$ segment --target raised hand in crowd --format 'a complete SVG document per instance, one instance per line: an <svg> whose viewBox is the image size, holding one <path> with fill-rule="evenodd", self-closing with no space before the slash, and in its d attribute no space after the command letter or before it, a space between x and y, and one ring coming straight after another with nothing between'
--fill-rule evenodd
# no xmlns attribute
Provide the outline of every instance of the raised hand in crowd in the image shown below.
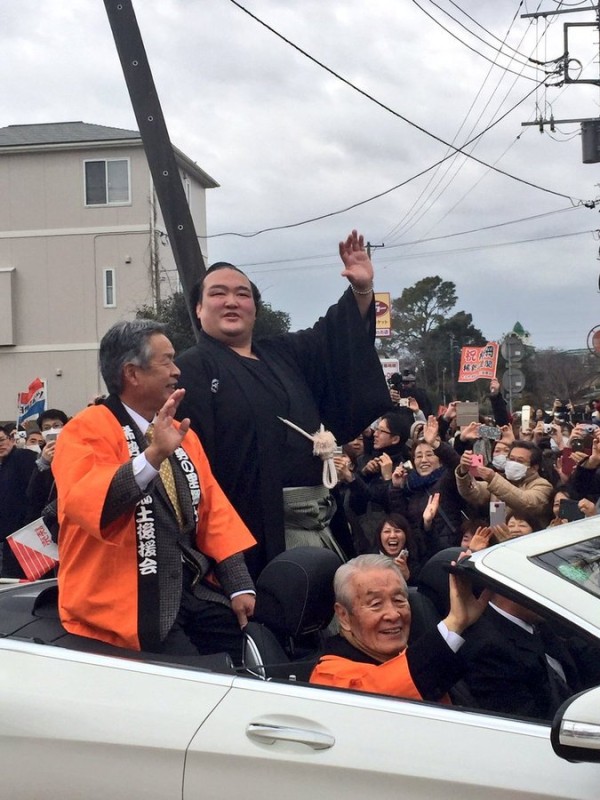
<svg viewBox="0 0 600 800"><path fill-rule="evenodd" d="M393 471L391 476L392 484L394 488L403 488L405 487L408 475L408 472L405 466L401 462Z"/></svg>
<svg viewBox="0 0 600 800"><path fill-rule="evenodd" d="M353 472L351 460L346 456L334 456L334 464L337 472L338 482L349 483L353 480Z"/></svg>
<svg viewBox="0 0 600 800"><path fill-rule="evenodd" d="M473 467L473 452L469 450L464 452L461 456L459 466L460 472L465 474L470 472L473 477L481 479L490 482L496 473L493 469L480 465Z"/></svg>
<svg viewBox="0 0 600 800"><path fill-rule="evenodd" d="M42 458L49 464L51 464L53 460L56 446L56 439L45 444L41 452Z"/></svg>
<svg viewBox="0 0 600 800"><path fill-rule="evenodd" d="M364 475L368 474L372 475L376 474L380 472L380 458L379 456L369 460L361 470Z"/></svg>
<svg viewBox="0 0 600 800"><path fill-rule="evenodd" d="M420 407L418 402L414 397L410 396L409 398L408 396L408 406L410 410L414 413L418 413L420 409Z"/></svg>
<svg viewBox="0 0 600 800"><path fill-rule="evenodd" d="M465 426L460 429L460 441L473 441L479 438L479 434L480 424L479 422L474 421Z"/></svg>
<svg viewBox="0 0 600 800"><path fill-rule="evenodd" d="M597 469L600 465L600 429L598 429L594 435L592 445L592 452L586 462L585 466L590 469Z"/></svg>
<svg viewBox="0 0 600 800"><path fill-rule="evenodd" d="M407 583L410 578L410 572L407 561L407 555L403 555L402 552L398 556L394 558L395 563L397 564L404 578Z"/></svg>
<svg viewBox="0 0 600 800"><path fill-rule="evenodd" d="M443 415L443 419L448 423L452 422L452 420L456 418L457 414L456 405L458 401L451 401L448 405Z"/></svg>
<svg viewBox="0 0 600 800"><path fill-rule="evenodd" d="M597 512L596 504L587 498L583 498L578 502L578 506L579 510L583 513L586 518L588 517L595 516Z"/></svg>
<svg viewBox="0 0 600 800"><path fill-rule="evenodd" d="M476 530L469 543L468 548L471 552L474 552L485 549L490 546L490 539L493 534L493 529L489 526L479 526Z"/></svg>
<svg viewBox="0 0 600 800"><path fill-rule="evenodd" d="M429 531L432 527L433 521L439 510L440 500L440 493L437 492L429 496L426 507L423 512L423 526L425 531Z"/></svg>
<svg viewBox="0 0 600 800"><path fill-rule="evenodd" d="M506 444L511 445L515 441L515 437L513 429L511 425L505 425L500 428L501 432L501 436L500 441Z"/></svg>
<svg viewBox="0 0 600 800"><path fill-rule="evenodd" d="M490 380L489 394L493 396L499 394L500 390L500 381L495 377Z"/></svg>
<svg viewBox="0 0 600 800"><path fill-rule="evenodd" d="M378 458L379 464L379 469L383 480L391 480L393 471L393 462L390 456L386 453L382 452Z"/></svg>
<svg viewBox="0 0 600 800"><path fill-rule="evenodd" d="M439 423L435 416L430 415L425 424L423 430L423 437L425 442L435 450L440 445L439 428Z"/></svg>
<svg viewBox="0 0 600 800"><path fill-rule="evenodd" d="M401 396L400 391L396 388L390 385L390 395L391 401L393 405L398 406L400 403Z"/></svg>
<svg viewBox="0 0 600 800"><path fill-rule="evenodd" d="M564 439L561 426L555 423L551 423L551 429L550 438L554 441L559 451L563 450L565 446Z"/></svg>

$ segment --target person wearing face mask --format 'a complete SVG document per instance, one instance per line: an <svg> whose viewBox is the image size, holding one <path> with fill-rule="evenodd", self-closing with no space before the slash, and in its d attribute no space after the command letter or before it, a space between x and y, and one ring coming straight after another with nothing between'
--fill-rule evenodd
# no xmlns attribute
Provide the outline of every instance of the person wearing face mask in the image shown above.
<svg viewBox="0 0 600 800"><path fill-rule="evenodd" d="M25 442L25 447L38 455L40 454L44 443L43 435L37 425L33 425L28 428L27 435Z"/></svg>
<svg viewBox="0 0 600 800"><path fill-rule="evenodd" d="M455 473L459 493L472 507L479 508L489 507L490 501L498 500L505 502L507 512L534 518L541 529L547 524L550 513L550 496L552 492L552 484L539 474L542 455L540 449L528 441L516 440L509 449L503 475L491 468L482 466L472 467L472 452L466 451L462 456Z"/></svg>
<svg viewBox="0 0 600 800"><path fill-rule="evenodd" d="M504 475L504 472L510 447L506 442L498 441L493 448L491 464L494 470Z"/></svg>
<svg viewBox="0 0 600 800"><path fill-rule="evenodd" d="M41 432L41 442L39 446L39 456L36 461L36 468L33 472L27 488L27 494L31 516L25 521L30 522L42 516L51 531L57 531L57 526L55 527L46 520L46 513L50 514L52 524L56 515L56 494L52 469L57 437L69 419L66 413L59 409L46 409L38 419L38 425ZM46 512L46 508L50 505L54 506Z"/></svg>

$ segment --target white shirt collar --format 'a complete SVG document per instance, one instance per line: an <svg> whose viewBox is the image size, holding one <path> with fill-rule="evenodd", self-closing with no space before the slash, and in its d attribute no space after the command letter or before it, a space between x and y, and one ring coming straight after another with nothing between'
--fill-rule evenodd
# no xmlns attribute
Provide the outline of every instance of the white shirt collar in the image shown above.
<svg viewBox="0 0 600 800"><path fill-rule="evenodd" d="M121 401L128 414L129 414L140 430L145 437L148 428L151 423L133 409Z"/></svg>
<svg viewBox="0 0 600 800"><path fill-rule="evenodd" d="M489 604L494 610L496 612L533 635L534 629L532 625L517 617L511 614L496 606L494 603L490 602Z"/></svg>

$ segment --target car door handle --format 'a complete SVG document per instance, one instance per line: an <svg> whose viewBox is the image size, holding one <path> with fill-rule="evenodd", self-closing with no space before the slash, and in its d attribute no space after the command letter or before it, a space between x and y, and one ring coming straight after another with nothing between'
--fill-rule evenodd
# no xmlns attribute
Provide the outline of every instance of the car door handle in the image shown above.
<svg viewBox="0 0 600 800"><path fill-rule="evenodd" d="M272 745L277 741L282 741L297 742L306 745L315 750L321 750L331 748L335 743L335 739L332 735L318 731L291 727L257 723L250 723L246 729L246 733L249 738L258 740L263 743Z"/></svg>

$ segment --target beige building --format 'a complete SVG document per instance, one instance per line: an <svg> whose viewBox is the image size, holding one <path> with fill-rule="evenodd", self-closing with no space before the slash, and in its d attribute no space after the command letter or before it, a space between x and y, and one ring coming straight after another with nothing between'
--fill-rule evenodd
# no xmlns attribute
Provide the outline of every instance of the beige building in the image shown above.
<svg viewBox="0 0 600 800"><path fill-rule="evenodd" d="M0 420L15 420L17 395L37 376L47 381L49 405L73 414L86 405L89 398L104 390L97 366L98 344L103 334L116 320L134 317L138 306L155 305L157 296L167 296L180 286L152 183L139 132L77 122L48 124L16 125L0 128L0 370ZM219 185L179 150L175 152L198 236L206 236L206 190Z"/></svg>

